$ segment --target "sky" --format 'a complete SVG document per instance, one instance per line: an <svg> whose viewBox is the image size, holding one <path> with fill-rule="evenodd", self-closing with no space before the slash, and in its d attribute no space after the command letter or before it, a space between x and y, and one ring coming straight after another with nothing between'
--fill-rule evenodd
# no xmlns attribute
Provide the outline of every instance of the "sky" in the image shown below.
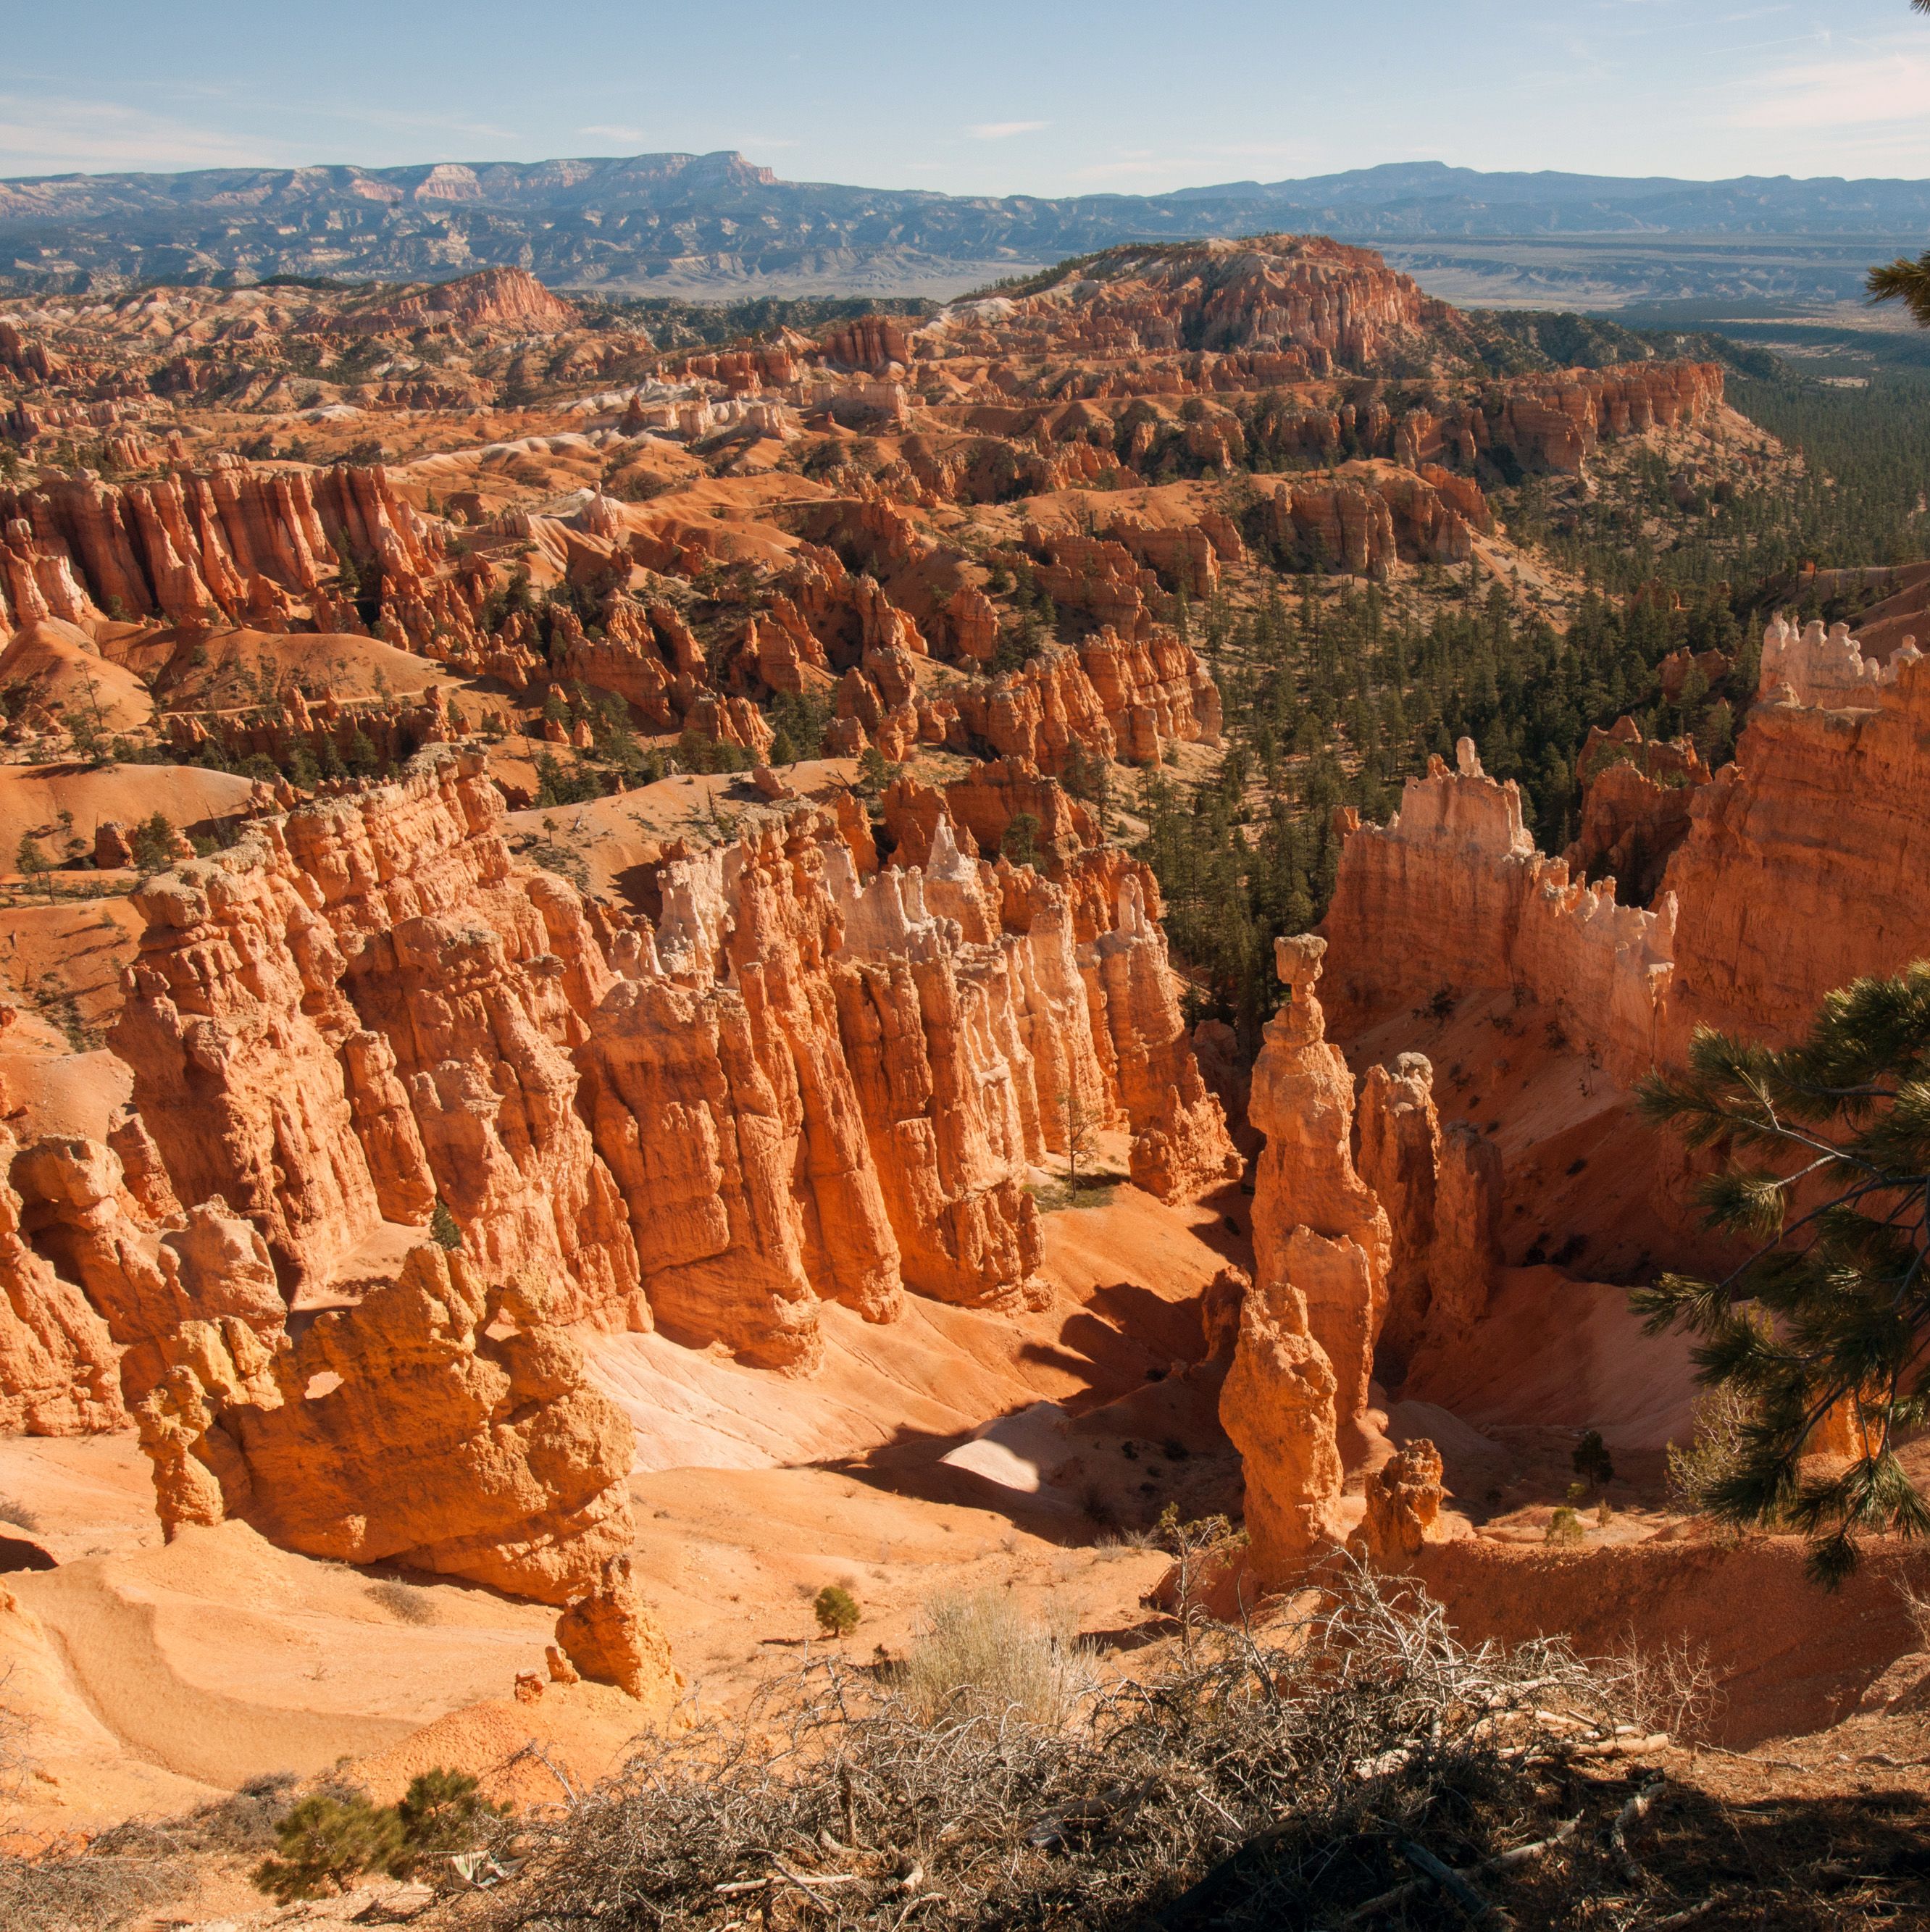
<svg viewBox="0 0 1930 1932"><path fill-rule="evenodd" d="M788 178L980 194L1149 193L1224 181L1280 179L1394 161L1709 178L1745 174L1930 176L1930 21L1901 0L1792 0L1759 5L1713 0L975 0L944 9L905 0L530 4L530 0L332 0L326 6L223 0L0 0L0 175L350 162L368 166L734 148Z"/></svg>

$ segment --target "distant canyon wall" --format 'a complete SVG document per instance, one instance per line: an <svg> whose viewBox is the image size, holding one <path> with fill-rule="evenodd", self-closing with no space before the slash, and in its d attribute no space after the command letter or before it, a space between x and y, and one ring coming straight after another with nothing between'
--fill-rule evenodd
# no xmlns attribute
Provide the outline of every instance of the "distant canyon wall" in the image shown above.
<svg viewBox="0 0 1930 1932"><path fill-rule="evenodd" d="M1733 763L1688 792L1686 832L1669 857L1652 908L1617 904L1612 880L1577 883L1565 862L1538 853L1523 824L1517 788L1486 778L1465 740L1458 771L1439 764L1405 787L1400 812L1384 827L1349 821L1330 912L1327 1005L1343 1037L1439 994L1518 989L1554 1016L1576 1042L1595 1044L1613 1076L1626 1084L1657 1061L1679 1063L1695 1025L1712 1024L1784 1041L1800 1033L1823 994L1859 975L1890 973L1930 951L1930 903L1917 889L1930 845L1919 801L1930 775L1930 674L1907 657L1883 682L1865 681L1853 709L1801 704L1780 680L1750 714Z"/></svg>

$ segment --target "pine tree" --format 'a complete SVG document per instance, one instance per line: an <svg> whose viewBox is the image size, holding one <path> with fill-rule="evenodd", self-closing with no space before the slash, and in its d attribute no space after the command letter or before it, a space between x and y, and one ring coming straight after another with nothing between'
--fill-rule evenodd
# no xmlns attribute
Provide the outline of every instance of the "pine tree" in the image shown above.
<svg viewBox="0 0 1930 1932"><path fill-rule="evenodd" d="M1896 1456L1897 1444L1930 1415L1930 962L1918 962L1893 980L1864 979L1826 995L1803 1042L1781 1051L1703 1029L1694 1037L1684 1075L1650 1076L1637 1095L1645 1118L1674 1126L1692 1148L1727 1144L1730 1166L1703 1184L1701 1198L1710 1226L1749 1243L1745 1258L1718 1281L1670 1274L1631 1298L1652 1334L1677 1324L1699 1340L1694 1354L1704 1384L1745 1396L1752 1407L1734 1468L1709 1490L1711 1513L1736 1526L1787 1522L1811 1538L1811 1574L1832 1588L1856 1568L1859 1535L1889 1532L1913 1538L1930 1532L1930 1508ZM1852 1450L1848 1464L1820 1474L1799 1466L1819 1448L1817 1431L1831 1418L1848 1420Z"/></svg>
<svg viewBox="0 0 1930 1932"><path fill-rule="evenodd" d="M1913 260L1904 257L1871 268L1866 278L1866 287L1874 302L1901 299L1919 327L1930 328L1930 250Z"/></svg>

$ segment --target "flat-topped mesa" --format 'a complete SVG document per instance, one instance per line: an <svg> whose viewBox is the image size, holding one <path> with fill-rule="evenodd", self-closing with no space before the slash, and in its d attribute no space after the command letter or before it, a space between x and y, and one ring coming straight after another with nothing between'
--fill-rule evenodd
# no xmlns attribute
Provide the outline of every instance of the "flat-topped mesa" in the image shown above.
<svg viewBox="0 0 1930 1932"><path fill-rule="evenodd" d="M1628 1083L1654 1062L1675 953L1676 899L1664 890L1652 910L1616 904L1612 878L1591 885L1571 883L1566 862L1539 854L1523 824L1518 788L1485 776L1470 740L1460 740L1455 772L1434 758L1426 776L1406 781L1400 812L1384 827L1361 824L1349 812L1335 890L1324 926L1334 961L1329 994L1338 1031L1349 1036L1391 1012L1426 1004L1436 997L1520 988L1547 1006L1574 1038L1594 1042L1612 1076Z"/></svg>
<svg viewBox="0 0 1930 1932"><path fill-rule="evenodd" d="M1774 618L1764 631L1757 696L1770 703L1787 698L1802 706L1840 708L1874 705L1879 692L1895 686L1904 667L1917 662L1923 655L1913 636L1905 636L1886 657L1865 654L1846 624L1838 622L1826 630L1819 620L1799 628L1791 616L1784 615Z"/></svg>
<svg viewBox="0 0 1930 1932"><path fill-rule="evenodd" d="M527 271L518 268L494 267L404 294L343 318L341 326L346 334L410 333L421 329L461 331L491 326L511 326L535 331L554 331L575 321L578 312L572 304L557 296Z"/></svg>
<svg viewBox="0 0 1930 1932"><path fill-rule="evenodd" d="M1404 274L1388 268L1377 252L1315 237L1273 236L1148 250L1128 244L1082 264L1039 294L956 308L948 316L950 328L967 342L980 316L996 316L1001 340L1026 348L1119 355L1186 350L1270 356L1278 366L1262 372L1277 380L1292 380L1376 364L1425 326L1443 323L1452 314Z"/></svg>

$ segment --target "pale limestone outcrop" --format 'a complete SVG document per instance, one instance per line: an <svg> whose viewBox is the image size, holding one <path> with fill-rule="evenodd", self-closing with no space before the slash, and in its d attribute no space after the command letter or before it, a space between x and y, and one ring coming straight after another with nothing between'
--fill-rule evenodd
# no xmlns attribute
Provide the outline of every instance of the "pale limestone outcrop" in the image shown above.
<svg viewBox="0 0 1930 1932"><path fill-rule="evenodd" d="M605 1561L626 1549L633 1534L626 1481L634 1450L628 1419L584 1381L581 1348L563 1329L549 1324L542 1292L533 1286L491 1290L464 1258L426 1244L413 1250L398 1280L377 1288L356 1308L321 1315L296 1342L279 1332L264 1337L236 1318L186 1322L169 1338L170 1367L137 1409L143 1444L153 1464L164 1528L239 1517L282 1546L348 1562L391 1561L560 1605L599 1586Z"/></svg>
<svg viewBox="0 0 1930 1932"><path fill-rule="evenodd" d="M570 1675L614 1685L635 1700L659 1708L667 1704L683 1682L674 1667L668 1642L636 1588L632 1556L626 1551L605 1558L591 1588L571 1599L557 1622L555 1651L567 1659ZM552 1676L564 1676L552 1663Z"/></svg>
<svg viewBox="0 0 1930 1932"><path fill-rule="evenodd" d="M1469 740L1460 740L1455 772L1433 758L1426 776L1407 781L1400 812L1383 828L1349 820L1334 897L1323 926L1335 962L1328 990L1337 1029L1352 1035L1393 1011L1425 1004L1437 994L1517 989L1538 1001L1573 1038L1591 1043L1612 1077L1628 1084L1654 1061L1661 1042L1676 948L1677 895L1665 888L1651 910L1616 904L1612 880L1592 885L1571 884L1566 862L1540 855L1523 826L1517 788L1486 777Z"/></svg>
<svg viewBox="0 0 1930 1932"><path fill-rule="evenodd" d="M1895 687L1904 667L1919 662L1923 655L1913 637L1906 636L1886 657L1866 656L1847 624L1839 622L1826 629L1819 620L1799 627L1790 615L1774 617L1764 631L1760 665L1758 696L1772 700L1784 694L1805 706L1841 707L1874 705L1878 692Z"/></svg>

